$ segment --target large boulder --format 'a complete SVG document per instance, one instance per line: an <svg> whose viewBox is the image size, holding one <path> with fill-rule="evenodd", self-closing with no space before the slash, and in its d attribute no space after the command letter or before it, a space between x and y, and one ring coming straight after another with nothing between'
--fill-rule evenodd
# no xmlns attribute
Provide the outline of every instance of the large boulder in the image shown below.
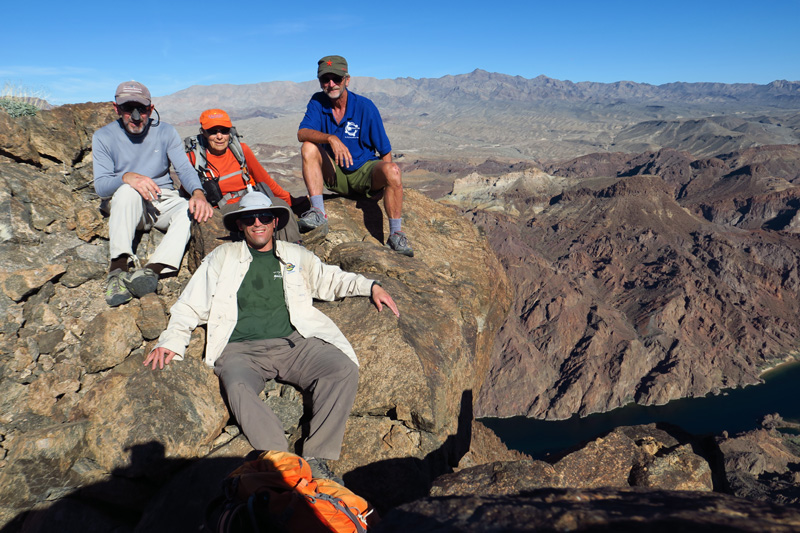
<svg viewBox="0 0 800 533"><path fill-rule="evenodd" d="M55 167L68 168L79 168L90 160L91 139L94 131L118 118L111 102L67 105L61 106L45 111L41 111L35 116L12 117L3 110L0 110L0 149L7 158L42 168Z"/></svg>
<svg viewBox="0 0 800 533"><path fill-rule="evenodd" d="M228 418L227 410L220 396L217 380L212 371L198 357L189 357L180 364L170 365L158 373L143 366L139 358L133 358L118 366L90 389L72 413L74 419L88 418L87 438L89 454L107 471L126 467L128 475L163 475L163 458L191 458L206 455L211 449L211 444L221 432ZM132 457L130 452L138 445L150 445L157 454Z"/></svg>

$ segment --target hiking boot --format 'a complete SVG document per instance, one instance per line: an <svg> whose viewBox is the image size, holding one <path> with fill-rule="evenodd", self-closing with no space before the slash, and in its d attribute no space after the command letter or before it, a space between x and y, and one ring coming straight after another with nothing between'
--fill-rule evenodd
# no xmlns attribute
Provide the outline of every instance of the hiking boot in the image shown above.
<svg viewBox="0 0 800 533"><path fill-rule="evenodd" d="M147 294L156 292L158 284L158 277L152 269L148 268L137 269L132 272L126 272L121 275L121 280L133 296L140 298Z"/></svg>
<svg viewBox="0 0 800 533"><path fill-rule="evenodd" d="M395 251L409 257L413 257L414 253L408 242L408 240L404 232L398 231L399 232L392 233L387 240L387 245Z"/></svg>
<svg viewBox="0 0 800 533"><path fill-rule="evenodd" d="M307 458L306 460L311 468L313 478L322 478L331 480L343 486L344 486L343 480L332 472L327 464L327 460L318 458Z"/></svg>
<svg viewBox="0 0 800 533"><path fill-rule="evenodd" d="M105 296L107 304L111 307L116 307L128 302L132 299L132 295L127 288L121 279L121 275L125 273L120 269L116 269L108 274L106 285Z"/></svg>
<svg viewBox="0 0 800 533"><path fill-rule="evenodd" d="M313 207L306 212L297 220L300 233L305 233L322 226L327 226L327 216L318 208Z"/></svg>

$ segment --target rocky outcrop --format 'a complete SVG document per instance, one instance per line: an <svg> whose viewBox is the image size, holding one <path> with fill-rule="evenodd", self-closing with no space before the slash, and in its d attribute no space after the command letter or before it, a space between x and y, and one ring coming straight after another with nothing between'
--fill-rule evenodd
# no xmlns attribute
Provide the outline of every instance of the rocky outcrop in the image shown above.
<svg viewBox="0 0 800 533"><path fill-rule="evenodd" d="M525 460L495 462L465 469L437 478L428 497L392 509L375 530L380 532L413 531L696 531L789 532L800 528L800 513L792 506L780 506L771 498L782 499L787 490L763 491L760 498L744 498L737 488L732 496L726 482L732 471L745 476L748 469L790 476L799 458L795 452L787 454L786 443L774 432L766 442L761 430L734 437L718 439L719 448L673 427L652 425L620 427L551 462ZM780 503L793 503L783 498Z"/></svg>
<svg viewBox="0 0 800 533"><path fill-rule="evenodd" d="M794 355L800 342L798 295L798 241L793 232L768 230L780 211L790 210L799 188L787 181L785 190L770 192L767 178L714 170L717 180L709 180L691 195L681 196L695 182L694 165L683 154L662 152L620 169L617 175L602 176L610 167L602 166L594 173L573 161L566 167L584 169L588 176L538 174L536 179L512 176L489 179L471 176L458 181L448 202L471 207L483 186L484 205L498 208L468 211L468 216L485 231L517 290L513 311L497 338L490 375L479 396L479 416L526 416L555 419L604 411L632 402L656 404L758 382L761 371ZM749 180L750 186L735 187L740 202L750 201L751 208L737 214L748 221L735 227L705 215L699 204L709 205L716 188ZM525 187L506 187L511 178L517 183L536 183L525 196L517 193ZM669 177L641 175L639 171L658 171ZM469 195L458 192L469 187Z"/></svg>
<svg viewBox="0 0 800 533"><path fill-rule="evenodd" d="M0 191L11 207L3 223L0 268L0 523L36 530L37 524L62 524L62 532L89 522L104 530L148 524L176 513L167 491L178 487L187 501L202 501L238 457L239 463L251 449L230 421L212 370L203 364L204 329L196 330L185 359L157 372L144 367L141 362L166 324L167 312L191 273L187 263L177 277L161 279L158 293L109 310L102 297L108 251L106 223L97 212L99 202L89 189L71 182L90 161L90 131L108 120L104 104L50 112L19 122L5 122L1 133ZM325 260L381 280L401 308L399 320L389 312L378 313L366 297L319 304L351 341L361 361L359 393L346 430L344 453L333 469L382 509L424 494L434 477L479 457L509 458L501 444L473 427L473 402L486 374L493 338L510 305L510 292L503 269L476 228L452 209L408 189L405 196L404 225L415 246L416 258L402 257L384 246L385 217L378 202L357 202L341 198L328 200L330 234L307 242ZM263 397L282 417L294 443L304 432L303 394L290 387L269 385ZM223 241L207 232L197 232L185 264ZM143 236L136 253L146 258L162 237L156 230ZM468 455L472 433L498 450L474 450ZM374 483L381 474L413 481L403 484Z"/></svg>
<svg viewBox="0 0 800 533"><path fill-rule="evenodd" d="M713 491L712 472L707 460L693 451L691 438L677 428L663 428L651 424L644 426L619 427L614 430L551 462L529 460L515 461L499 461L463 469L455 473L443 475L437 478L430 492L430 496L494 495L516 493L544 488L576 488L587 489L605 487L625 488L630 487L670 490Z"/></svg>
<svg viewBox="0 0 800 533"><path fill-rule="evenodd" d="M604 489L539 489L518 494L430 497L401 506L391 511L375 529L375 533L426 532L450 532L473 533L520 531L649 531L663 533L678 531L690 533L717 531L760 533L795 533L800 527L800 512L792 508L754 502L720 494L654 490Z"/></svg>
<svg viewBox="0 0 800 533"><path fill-rule="evenodd" d="M730 437L726 434L717 438L716 442L721 455L728 491L738 496L754 500L764 501L788 505L797 505L800 501L800 474L797 469L800 464L800 439L796 435L800 424L785 421L777 414L768 416L762 423L763 428Z"/></svg>
<svg viewBox="0 0 800 533"><path fill-rule="evenodd" d="M77 104L60 106L34 116L11 117L5 110L0 110L0 158L5 158L15 162L25 163L41 169L56 169L62 172L74 186L79 186L92 179L91 169L86 166L91 164L91 135L99 128L118 117L110 103L101 104Z"/></svg>

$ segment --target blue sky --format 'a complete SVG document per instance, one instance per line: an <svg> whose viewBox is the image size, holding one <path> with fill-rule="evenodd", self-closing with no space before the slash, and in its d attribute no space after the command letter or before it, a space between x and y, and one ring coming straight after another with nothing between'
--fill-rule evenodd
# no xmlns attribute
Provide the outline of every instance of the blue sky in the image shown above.
<svg viewBox="0 0 800 533"><path fill-rule="evenodd" d="M317 59L330 53L346 56L353 76L433 78L480 69L531 78L541 74L561 80L611 82L625 80L657 84L680 81L767 83L777 79L800 80L800 0L783 0L755 2L705 0L661 2L627 1L521 2L420 1L392 2L270 2L245 0L236 2L145 0L128 5L90 0L78 3L48 2L33 5L12 1L3 7L5 51L0 58L0 89L7 84L45 94L53 104L111 100L117 83L133 78L146 84L154 96L166 95L192 85L241 84L283 80L300 82L314 79Z"/></svg>

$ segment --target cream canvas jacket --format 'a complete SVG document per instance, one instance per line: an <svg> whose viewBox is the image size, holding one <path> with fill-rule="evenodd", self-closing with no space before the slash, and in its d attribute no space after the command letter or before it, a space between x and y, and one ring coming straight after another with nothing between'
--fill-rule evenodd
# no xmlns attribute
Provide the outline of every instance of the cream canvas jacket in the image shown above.
<svg viewBox="0 0 800 533"><path fill-rule="evenodd" d="M205 258L170 311L171 315L168 327L160 336L156 347L164 347L176 353L175 360L182 360L193 330L200 325L208 323L205 363L213 367L228 342L237 322L237 292L253 259L245 241L220 245ZM329 301L348 296L370 296L373 281L359 274L342 271L339 267L325 264L315 255L301 246L281 241L275 241L277 253L281 260L284 293L291 323L302 337L316 337L336 346L358 365L358 361L353 348L332 320L312 305L313 299Z"/></svg>

